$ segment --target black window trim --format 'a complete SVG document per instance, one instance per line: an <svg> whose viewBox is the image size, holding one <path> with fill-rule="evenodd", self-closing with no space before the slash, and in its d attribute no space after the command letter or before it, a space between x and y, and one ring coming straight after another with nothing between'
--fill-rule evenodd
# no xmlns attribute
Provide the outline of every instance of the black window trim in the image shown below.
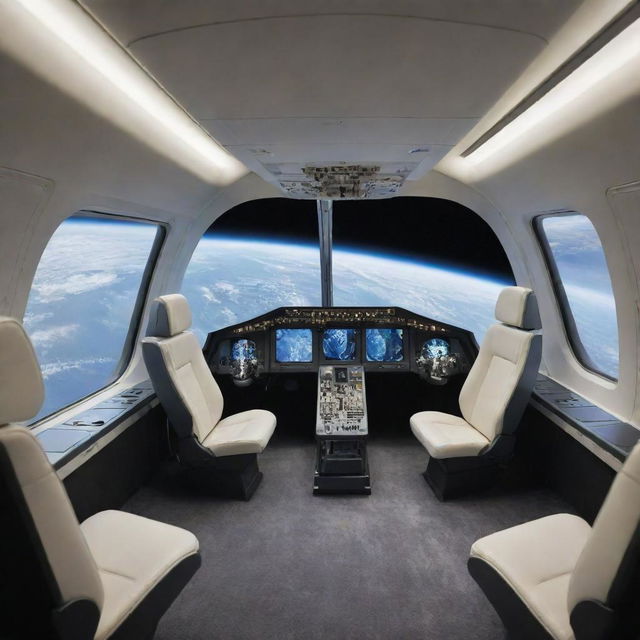
<svg viewBox="0 0 640 640"><path fill-rule="evenodd" d="M103 219L154 225L156 229L156 234L143 271L137 296L132 312L128 330L122 347L122 351L113 373L104 386L83 397L48 414L31 423L27 423L28 428L32 429L40 426L43 422L51 419L58 414L86 401L118 382L123 375L130 363L135 349L136 339L141 326L143 313L149 290L155 269L170 226L167 223L147 218L115 213L81 209L62 220L58 225L47 242L64 223L73 218L86 218Z"/></svg>
<svg viewBox="0 0 640 640"><path fill-rule="evenodd" d="M588 216L578 211L572 210L560 210L536 215L532 220L532 226L540 247L562 318L565 335L575 358L583 367L592 373L609 381L617 383L619 379L602 371L588 354L581 340L564 286L558 270L555 258L543 227L544 219L552 217L584 216L591 222ZM593 226L599 239L599 235ZM617 319L617 307L616 309L616 321Z"/></svg>

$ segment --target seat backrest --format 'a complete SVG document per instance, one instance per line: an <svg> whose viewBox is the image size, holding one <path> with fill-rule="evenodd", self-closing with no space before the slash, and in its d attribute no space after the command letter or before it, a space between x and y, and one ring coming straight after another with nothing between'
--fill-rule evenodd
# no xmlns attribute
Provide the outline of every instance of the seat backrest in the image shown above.
<svg viewBox="0 0 640 640"><path fill-rule="evenodd" d="M143 355L147 369L157 395L164 408L171 423L179 438L187 438L193 434L201 443L221 419L223 408L223 396L205 360L199 344L193 333L188 330L191 325L191 312L186 298L179 294L169 294L153 300L146 338L142 340Z"/></svg>
<svg viewBox="0 0 640 640"><path fill-rule="evenodd" d="M500 434L511 434L516 430L530 397L537 375L541 358L542 336L531 332L541 327L535 294L529 289L515 286L504 288L497 299L495 315L500 324L493 324L486 333L477 358L462 388L459 399L461 411L465 420L479 431L491 442Z"/></svg>
<svg viewBox="0 0 640 640"><path fill-rule="evenodd" d="M35 437L28 429L11 423L29 420L37 414L43 402L44 392L40 369L32 346L20 323L13 318L0 317L0 520L3 529L0 550L0 568L2 615L0 622L0 636L6 637L34 637L68 639L94 638L104 597L102 583L95 563L81 530L66 491Z"/></svg>
<svg viewBox="0 0 640 640"><path fill-rule="evenodd" d="M623 631L631 631L635 623L635 632L640 634L640 557L640 444L637 444L616 476L594 523L590 537L581 554L571 576L568 594L568 606L577 639L605 637L618 638L639 637L631 634L627 636ZM588 635L598 623L597 618L610 621L609 635ZM609 615L600 605L612 611Z"/></svg>

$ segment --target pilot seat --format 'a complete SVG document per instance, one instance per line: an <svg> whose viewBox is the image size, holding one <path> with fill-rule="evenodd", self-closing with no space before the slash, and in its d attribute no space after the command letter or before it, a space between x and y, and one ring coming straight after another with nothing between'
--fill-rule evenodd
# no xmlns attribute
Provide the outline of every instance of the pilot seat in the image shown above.
<svg viewBox="0 0 640 640"><path fill-rule="evenodd" d="M495 317L499 321L488 329L477 356L459 395L460 416L432 411L418 412L410 418L411 430L430 455L424 476L439 500L443 500L489 484L495 478L499 463L511 456L515 441L514 435L531 395L541 360L542 336L536 332L541 326L536 298L531 289L514 286L502 289L496 304Z"/></svg>
<svg viewBox="0 0 640 640"><path fill-rule="evenodd" d="M276 417L269 411L258 409L246 411L221 419L224 401L221 391L207 364L195 335L188 330L192 322L191 312L186 298L179 294L168 294L155 299L151 310L147 335L142 342L143 356L156 393L166 412L177 439L177 454L181 463L187 467L191 478L216 494L248 500L254 493L262 478L257 462L257 456L267 445L275 429Z"/></svg>

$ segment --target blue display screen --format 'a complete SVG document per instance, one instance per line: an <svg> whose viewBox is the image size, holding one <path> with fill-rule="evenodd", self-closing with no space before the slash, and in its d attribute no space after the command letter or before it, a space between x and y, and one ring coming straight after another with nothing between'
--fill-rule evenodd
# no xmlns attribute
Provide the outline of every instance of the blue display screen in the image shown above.
<svg viewBox="0 0 640 640"><path fill-rule="evenodd" d="M439 357L444 357L449 355L449 344L446 340L439 338L433 338L424 342L422 353L423 357L433 359Z"/></svg>
<svg viewBox="0 0 640 640"><path fill-rule="evenodd" d="M403 329L379 328L381 329L366 328L366 357L367 361L383 362L401 362L404 358Z"/></svg>
<svg viewBox="0 0 640 640"><path fill-rule="evenodd" d="M355 329L349 328L331 328L325 330L323 336L323 352L325 360L330 360L349 361L355 359L356 351L356 344Z"/></svg>
<svg viewBox="0 0 640 640"><path fill-rule="evenodd" d="M277 363L304 362L312 362L313 356L313 348L312 333L311 329L277 329L276 333L275 358Z"/></svg>
<svg viewBox="0 0 640 640"><path fill-rule="evenodd" d="M232 342L231 357L232 361L241 361L252 360L256 358L255 350L257 349L254 341L245 339L239 339Z"/></svg>

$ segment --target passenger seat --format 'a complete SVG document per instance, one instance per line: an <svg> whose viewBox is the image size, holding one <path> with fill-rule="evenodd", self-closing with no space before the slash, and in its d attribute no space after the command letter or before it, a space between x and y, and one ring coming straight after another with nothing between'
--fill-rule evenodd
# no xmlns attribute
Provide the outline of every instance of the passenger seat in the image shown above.
<svg viewBox="0 0 640 640"><path fill-rule="evenodd" d="M151 640L159 620L201 564L198 541L193 534L180 528L119 511L107 511L96 514L79 525L64 487L33 434L26 428L11 423L29 420L40 411L44 395L41 372L31 343L20 323L14 319L0 316L0 512L3 532L0 553L0 599L2 610L2 638L53 638L59 640Z"/></svg>
<svg viewBox="0 0 640 640"><path fill-rule="evenodd" d="M581 518L568 514L557 514L532 521L481 538L473 544L468 564L469 572L480 586L513 637L529 640L636 640L640 635L640 445L636 445L616 477L592 527Z"/></svg>

